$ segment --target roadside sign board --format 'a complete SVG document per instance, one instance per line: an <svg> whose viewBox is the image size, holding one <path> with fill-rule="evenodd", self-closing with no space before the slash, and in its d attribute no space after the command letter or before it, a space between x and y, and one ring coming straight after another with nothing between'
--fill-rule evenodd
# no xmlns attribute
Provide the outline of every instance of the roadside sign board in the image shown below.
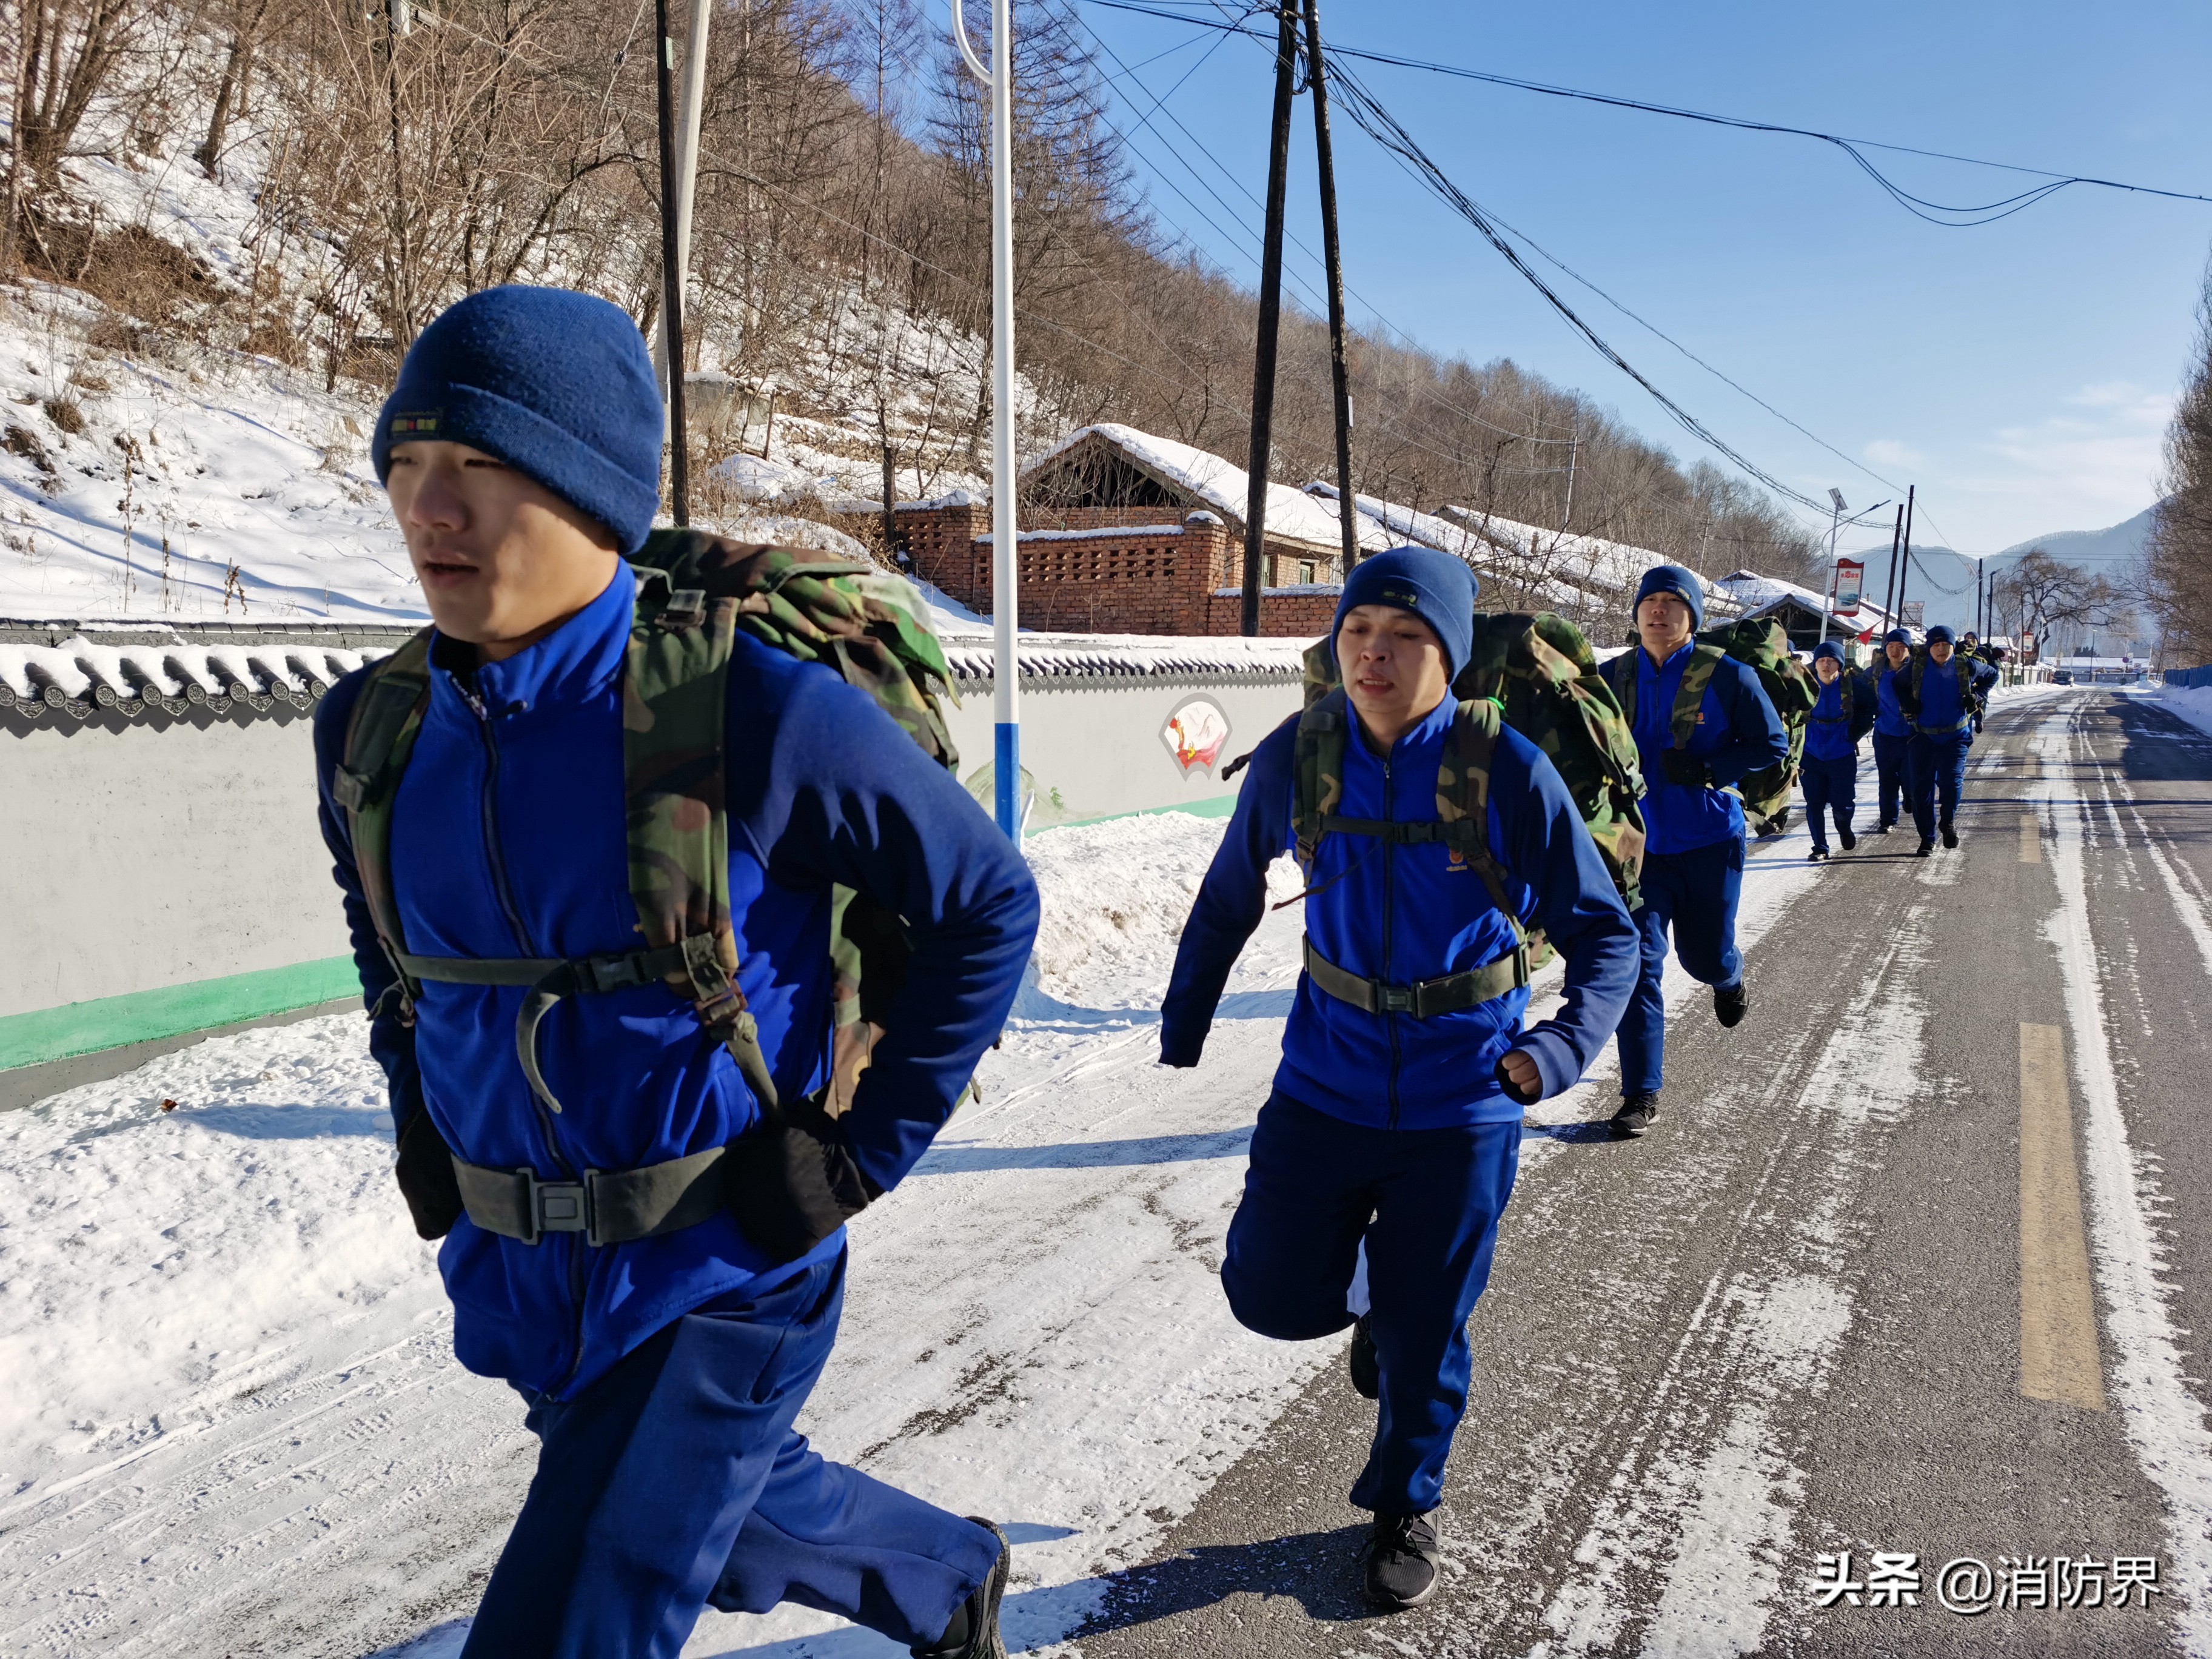
<svg viewBox="0 0 2212 1659"><path fill-rule="evenodd" d="M1863 562L1841 558L1837 563L1832 582L1832 614L1840 617L1855 617L1862 603Z"/></svg>

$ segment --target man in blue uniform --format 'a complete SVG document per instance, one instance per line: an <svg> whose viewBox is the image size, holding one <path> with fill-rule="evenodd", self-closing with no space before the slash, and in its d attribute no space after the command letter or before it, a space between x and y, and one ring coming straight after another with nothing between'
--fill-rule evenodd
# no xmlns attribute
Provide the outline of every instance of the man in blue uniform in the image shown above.
<svg viewBox="0 0 2212 1659"><path fill-rule="evenodd" d="M1939 833L1946 849L1959 846L1954 815L1962 791L1966 757L1972 741L1972 713L2000 676L1989 664L1955 653L1953 632L1947 624L1929 628L1923 655L1899 679L1900 698L1913 725L1908 769L1914 820L1919 836L1917 856L1930 856Z"/></svg>
<svg viewBox="0 0 2212 1659"><path fill-rule="evenodd" d="M1898 696L1895 675L1909 667L1912 653L1910 631L1899 626L1886 634L1881 654L1875 659L1872 672L1876 694L1877 714L1871 739L1877 770L1877 823L1873 833L1888 835L1906 811L1908 749L1911 734L1911 723Z"/></svg>
<svg viewBox="0 0 2212 1659"><path fill-rule="evenodd" d="M1822 861L1830 858L1826 818L1832 815L1839 843L1846 852L1855 849L1857 841L1853 826L1858 760L1857 743L1873 726L1876 714L1872 688L1857 672L1846 665L1842 647L1834 641L1823 641L1814 653L1813 671L1820 691L1808 718L1801 775L1812 847L1808 861Z"/></svg>
<svg viewBox="0 0 2212 1659"><path fill-rule="evenodd" d="M1681 567L1659 566L1641 579L1635 613L1640 645L1607 664L1607 676L1631 715L1648 793L1643 805L1648 834L1637 922L1641 936L1640 978L1618 1032L1623 1103L1612 1121L1616 1137L1640 1137L1656 1115L1663 1079L1665 1012L1662 981L1671 931L1675 957L1693 977L1712 988L1716 1018L1727 1029L1740 1024L1748 1009L1735 931L1745 854L1742 799L1728 787L1789 757L1788 736L1754 670L1693 637L1704 623L1704 593L1698 576Z"/></svg>
<svg viewBox="0 0 2212 1659"><path fill-rule="evenodd" d="M515 1036L528 986L456 981L499 967L590 969L637 949L625 811L625 678L636 590L629 566L655 514L663 427L653 366L634 323L607 301L557 290L499 288L463 300L419 336L377 426L373 454L435 622L418 732L396 784L383 855L356 856L359 774L339 775L368 669L338 684L317 711L320 806L398 1133L400 1185L453 1297L456 1356L520 1392L542 1451L528 1497L486 1589L465 1654L536 1659L676 1659L703 1605L762 1613L786 1600L840 1613L941 1659L1003 1659L997 1614L1009 1559L1000 1534L816 1455L792 1424L828 1358L842 1304L845 1218L896 1187L940 1128L1011 1006L1036 926L1037 898L1023 862L960 787L863 691L740 632L731 647L720 776L726 781L729 913L740 988L781 1111L774 1120L693 1005L652 975L562 998L538 1023L527 1073ZM907 922L913 953L849 1109L834 1119L814 1105L831 1060L831 884L864 892ZM403 996L363 886L363 872L399 917L415 994ZM592 1194L638 1194L678 1175L684 1200L648 1228Z"/></svg>
<svg viewBox="0 0 2212 1659"><path fill-rule="evenodd" d="M1548 759L1482 703L1457 705L1449 687L1471 648L1475 580L1464 562L1435 550L1405 548L1369 558L1347 578L1331 639L1344 685L1259 744L1228 830L1188 918L1163 1011L1162 1061L1194 1066L1233 962L1266 910L1267 865L1296 846L1305 869L1306 957L1272 1095L1257 1116L1244 1194L1230 1230L1222 1284L1239 1322L1277 1340L1316 1340L1354 1322L1346 1301L1364 1241L1371 1301L1361 1339L1371 1343L1381 1408L1370 1455L1350 1500L1376 1516L1364 1563L1366 1596L1391 1611L1423 1601L1437 1584L1438 1507L1451 1439L1466 1405L1471 1358L1464 1326L1489 1273L1498 1222L1515 1180L1523 1107L1570 1087L1603 1045L1636 975L1634 931L1570 795ZM1526 1030L1528 930L1540 926L1566 960L1564 1006ZM1474 800L1461 769L1486 767L1486 806L1462 818L1455 802Z"/></svg>

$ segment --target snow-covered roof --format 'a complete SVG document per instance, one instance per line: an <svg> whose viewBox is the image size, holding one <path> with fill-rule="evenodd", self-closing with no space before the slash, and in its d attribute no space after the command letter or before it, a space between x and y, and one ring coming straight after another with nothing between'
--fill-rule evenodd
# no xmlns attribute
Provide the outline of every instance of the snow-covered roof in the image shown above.
<svg viewBox="0 0 2212 1659"><path fill-rule="evenodd" d="M1249 473L1222 458L1176 441L1148 434L1111 422L1082 428L1024 464L1021 472L1026 478L1087 442L1101 442L1116 450L1164 486L1194 496L1223 515L1232 526L1242 526L1249 504ZM1270 482L1267 488L1267 531L1270 538L1310 545L1327 554L1340 550L1340 532L1335 511L1297 488ZM1385 539L1369 550L1391 544Z"/></svg>
<svg viewBox="0 0 2212 1659"><path fill-rule="evenodd" d="M1707 583L1709 591L1724 593L1739 604L1746 615L1757 616L1790 601L1817 615L1826 603L1822 594L1778 578L1767 576L1745 569ZM1837 618L1854 635L1867 633L1885 634L1892 625L1881 605L1863 595L1857 611L1852 617Z"/></svg>
<svg viewBox="0 0 2212 1659"><path fill-rule="evenodd" d="M1303 674L1303 655L1311 639L1024 633L1018 641L1018 654L1024 679L1297 679ZM964 682L988 681L994 675L995 651L989 634L945 634L942 642L957 678Z"/></svg>
<svg viewBox="0 0 2212 1659"><path fill-rule="evenodd" d="M1364 551L1412 542L1455 554L1480 569L1498 564L1500 554L1515 562L1514 574L1525 582L1534 575L1537 592L1555 602L1568 605L1592 592L1632 591L1652 565L1674 562L1650 550L1575 533L1556 532L1449 505L1434 514L1359 493L1354 499L1363 526L1359 539ZM1336 487L1317 479L1305 485L1305 493L1334 510Z"/></svg>

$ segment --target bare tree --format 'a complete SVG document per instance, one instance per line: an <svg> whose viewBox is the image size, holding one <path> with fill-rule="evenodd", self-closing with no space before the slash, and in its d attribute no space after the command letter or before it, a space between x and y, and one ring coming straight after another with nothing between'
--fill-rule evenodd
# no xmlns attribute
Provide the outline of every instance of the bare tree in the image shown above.
<svg viewBox="0 0 2212 1659"><path fill-rule="evenodd" d="M2022 555L1991 582L1991 609L2007 633L2033 637L2039 650L2080 636L2083 631L2113 626L2127 612L2127 596L2107 578L2056 558L2039 547Z"/></svg>
<svg viewBox="0 0 2212 1659"><path fill-rule="evenodd" d="M2145 556L2144 600L2160 626L2161 663L2178 667L2212 663L2212 274L2209 272L2200 312L2195 359L2166 436L2164 485L2166 494L2156 513Z"/></svg>

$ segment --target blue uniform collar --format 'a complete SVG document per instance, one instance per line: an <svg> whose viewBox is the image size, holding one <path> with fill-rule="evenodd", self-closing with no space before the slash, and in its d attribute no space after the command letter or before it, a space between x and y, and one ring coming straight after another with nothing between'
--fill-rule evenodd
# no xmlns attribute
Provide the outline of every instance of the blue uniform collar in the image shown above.
<svg viewBox="0 0 2212 1659"><path fill-rule="evenodd" d="M502 662L474 665L473 681L476 694L489 708L519 714L544 702L578 702L599 692L622 668L627 653L635 599L635 581L627 563L620 565L601 593L548 636ZM474 653L440 634L434 639L431 659L442 678L451 679L451 668Z"/></svg>
<svg viewBox="0 0 2212 1659"><path fill-rule="evenodd" d="M1395 759L1411 746L1435 740L1448 731L1457 714L1458 703L1449 690L1442 701L1398 738L1387 757L1376 757ZM1358 729L1359 747L1370 756L1376 756L1363 725ZM1347 691L1346 695L1346 714L1358 726L1358 712L1351 707Z"/></svg>
<svg viewBox="0 0 2212 1659"><path fill-rule="evenodd" d="M1656 676L1662 676L1683 661L1686 655L1694 650L1698 641L1693 635L1661 663L1653 665L1648 653L1639 643L1632 647L1644 668Z"/></svg>

